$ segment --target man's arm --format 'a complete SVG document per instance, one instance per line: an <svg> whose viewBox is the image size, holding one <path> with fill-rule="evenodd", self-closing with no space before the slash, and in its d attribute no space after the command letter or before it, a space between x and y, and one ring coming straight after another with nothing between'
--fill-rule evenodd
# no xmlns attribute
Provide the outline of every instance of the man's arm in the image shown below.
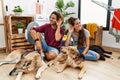
<svg viewBox="0 0 120 80"><path fill-rule="evenodd" d="M31 29L30 32L32 38L35 42L36 47L39 52L43 51L42 50L41 42L42 38L40 33L35 31L34 29Z"/></svg>
<svg viewBox="0 0 120 80"><path fill-rule="evenodd" d="M57 27L56 34L55 32L55 37L56 41L59 41L60 40L62 36L60 32L60 28L62 23L62 20L60 18L56 23Z"/></svg>

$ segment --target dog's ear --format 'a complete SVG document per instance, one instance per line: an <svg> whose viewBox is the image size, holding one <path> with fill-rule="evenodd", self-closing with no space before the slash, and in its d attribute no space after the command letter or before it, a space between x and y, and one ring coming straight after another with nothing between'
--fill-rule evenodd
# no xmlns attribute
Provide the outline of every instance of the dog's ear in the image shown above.
<svg viewBox="0 0 120 80"><path fill-rule="evenodd" d="M66 48L62 46L60 49L60 50L64 48Z"/></svg>
<svg viewBox="0 0 120 80"><path fill-rule="evenodd" d="M34 58L34 60L36 60L40 59L40 56L42 55L36 55Z"/></svg>
<svg viewBox="0 0 120 80"><path fill-rule="evenodd" d="M67 50L71 50L71 46L67 46L66 48Z"/></svg>
<svg viewBox="0 0 120 80"><path fill-rule="evenodd" d="M28 53L29 55L29 51L26 50L21 56L21 59L25 59L24 58Z"/></svg>
<svg viewBox="0 0 120 80"><path fill-rule="evenodd" d="M66 48L69 50L73 49L77 49L77 46L67 46Z"/></svg>

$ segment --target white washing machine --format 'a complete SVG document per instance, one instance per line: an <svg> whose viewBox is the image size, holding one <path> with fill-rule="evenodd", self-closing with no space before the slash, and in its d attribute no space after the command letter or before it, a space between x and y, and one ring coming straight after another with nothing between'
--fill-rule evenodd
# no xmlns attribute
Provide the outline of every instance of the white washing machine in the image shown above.
<svg viewBox="0 0 120 80"><path fill-rule="evenodd" d="M38 14L37 13L34 17L34 21L29 23L25 31L25 38L32 44L34 44L34 42L30 35L30 29L34 27L36 27L42 25L46 23L49 23L49 17Z"/></svg>

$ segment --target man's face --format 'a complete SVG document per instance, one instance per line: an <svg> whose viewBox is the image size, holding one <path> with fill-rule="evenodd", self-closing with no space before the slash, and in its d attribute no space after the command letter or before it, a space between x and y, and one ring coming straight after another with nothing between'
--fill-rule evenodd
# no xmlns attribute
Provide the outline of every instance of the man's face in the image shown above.
<svg viewBox="0 0 120 80"><path fill-rule="evenodd" d="M52 14L50 17L50 24L52 25L56 25L56 23L57 19L55 14Z"/></svg>

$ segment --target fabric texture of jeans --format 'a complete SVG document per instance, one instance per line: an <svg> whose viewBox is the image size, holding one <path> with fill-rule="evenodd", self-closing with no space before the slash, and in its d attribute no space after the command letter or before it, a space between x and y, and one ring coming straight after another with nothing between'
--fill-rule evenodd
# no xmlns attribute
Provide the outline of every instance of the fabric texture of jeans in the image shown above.
<svg viewBox="0 0 120 80"><path fill-rule="evenodd" d="M89 49L87 54L85 54L85 60L98 60L97 55L98 54L94 51L90 50ZM80 48L78 47L79 52L82 53L83 52L85 48L83 47L84 48Z"/></svg>
<svg viewBox="0 0 120 80"><path fill-rule="evenodd" d="M56 53L58 55L59 54L59 50L53 47L47 45L46 41L43 39L42 40L42 47L44 52L47 52L52 51Z"/></svg>

